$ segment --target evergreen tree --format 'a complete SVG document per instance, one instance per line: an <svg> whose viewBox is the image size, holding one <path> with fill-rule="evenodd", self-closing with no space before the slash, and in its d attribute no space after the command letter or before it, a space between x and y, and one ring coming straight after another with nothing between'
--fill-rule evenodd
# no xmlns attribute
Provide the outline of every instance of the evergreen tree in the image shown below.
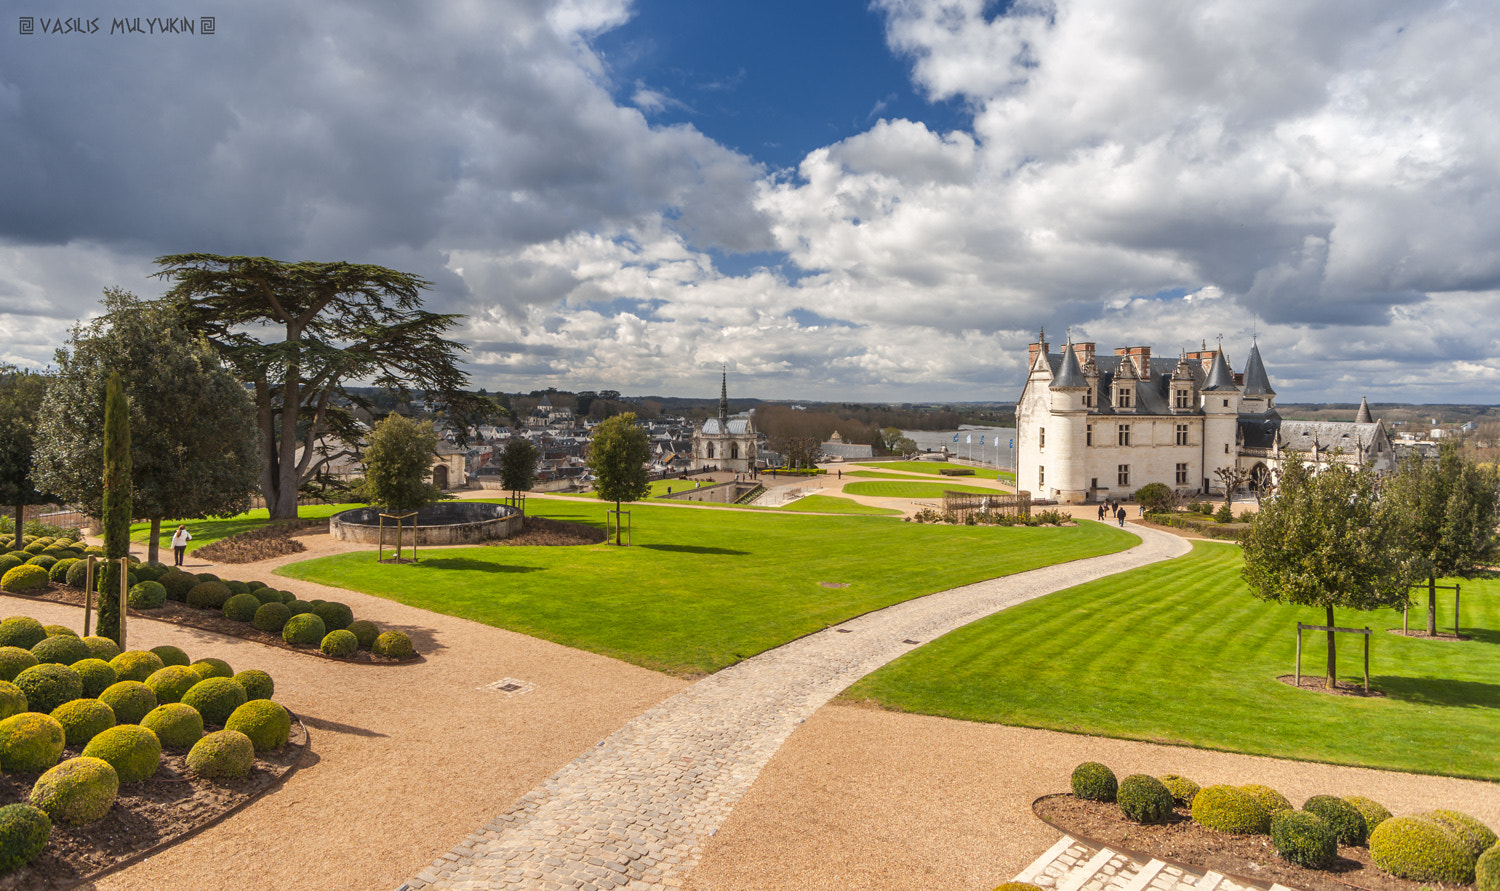
<svg viewBox="0 0 1500 891"><path fill-rule="evenodd" d="M38 488L34 479L37 416L47 387L47 376L0 364L0 505L14 510L14 548L19 550L22 545L25 506L52 503L58 499Z"/></svg>
<svg viewBox="0 0 1500 891"><path fill-rule="evenodd" d="M132 461L129 409L120 375L112 372L107 383L103 429L103 471L102 518L105 559L99 587L100 595L97 634L114 640L123 650L124 644L120 632L120 609L119 594L123 570L118 562L129 554L129 529L132 517L131 492Z"/></svg>

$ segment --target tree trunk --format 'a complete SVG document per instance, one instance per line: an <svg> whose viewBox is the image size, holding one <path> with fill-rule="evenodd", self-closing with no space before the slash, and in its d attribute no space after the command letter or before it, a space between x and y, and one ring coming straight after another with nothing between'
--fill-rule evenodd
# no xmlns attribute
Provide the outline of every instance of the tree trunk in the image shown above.
<svg viewBox="0 0 1500 891"><path fill-rule="evenodd" d="M149 542L147 554L147 562L157 562L159 558L159 541L162 517L154 517L150 519L151 526Z"/></svg>
<svg viewBox="0 0 1500 891"><path fill-rule="evenodd" d="M14 530L14 543L13 550L21 550L23 545L23 532L24 510L25 506L21 503L14 506L15 515Z"/></svg>
<svg viewBox="0 0 1500 891"><path fill-rule="evenodd" d="M1326 609L1326 623L1328 627L1327 636L1327 660L1325 678L1325 687L1330 690L1336 688L1336 647L1334 627L1334 612L1333 607L1329 605Z"/></svg>
<svg viewBox="0 0 1500 891"><path fill-rule="evenodd" d="M616 525L616 545L621 546L621 532L620 528L621 520L620 512L621 502L617 500L616 505L615 519Z"/></svg>
<svg viewBox="0 0 1500 891"><path fill-rule="evenodd" d="M1429 575L1428 582L1428 590L1427 633L1431 636L1436 636L1437 632L1436 613L1436 580L1434 575Z"/></svg>

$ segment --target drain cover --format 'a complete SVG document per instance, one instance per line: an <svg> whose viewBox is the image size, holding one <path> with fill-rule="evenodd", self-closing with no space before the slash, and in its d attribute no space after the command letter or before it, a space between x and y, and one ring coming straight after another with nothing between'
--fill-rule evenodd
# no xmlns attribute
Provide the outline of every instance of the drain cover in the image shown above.
<svg viewBox="0 0 1500 891"><path fill-rule="evenodd" d="M483 686L477 689L502 693L507 696L514 696L528 693L535 689L535 684L512 678L505 678Z"/></svg>
<svg viewBox="0 0 1500 891"><path fill-rule="evenodd" d="M905 639L901 642L905 644L915 645L921 643L915 640L909 639Z"/></svg>
<svg viewBox="0 0 1500 891"><path fill-rule="evenodd" d="M837 633L852 633L852 629L842 628L835 629Z"/></svg>

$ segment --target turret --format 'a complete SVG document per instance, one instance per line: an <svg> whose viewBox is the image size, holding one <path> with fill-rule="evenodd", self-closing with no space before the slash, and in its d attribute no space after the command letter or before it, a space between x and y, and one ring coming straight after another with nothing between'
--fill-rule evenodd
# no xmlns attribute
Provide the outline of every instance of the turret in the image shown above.
<svg viewBox="0 0 1500 891"><path fill-rule="evenodd" d="M1263 414L1273 409L1275 392L1270 385L1257 345L1253 343L1247 362L1243 378L1242 411L1248 413Z"/></svg>
<svg viewBox="0 0 1500 891"><path fill-rule="evenodd" d="M1214 357L1212 366L1200 395L1201 404L1204 416L1204 471L1207 486L1215 486L1213 471L1219 467L1236 466L1238 460L1237 439L1241 394L1221 347Z"/></svg>
<svg viewBox="0 0 1500 891"><path fill-rule="evenodd" d="M1046 470L1040 493L1043 497L1055 490L1057 500L1066 503L1082 502L1087 496L1088 482L1085 478L1084 443L1088 408L1083 400L1089 391L1089 384L1080 366L1077 349L1070 339L1064 349L1058 373L1048 388L1051 417L1045 440L1038 443L1038 464Z"/></svg>

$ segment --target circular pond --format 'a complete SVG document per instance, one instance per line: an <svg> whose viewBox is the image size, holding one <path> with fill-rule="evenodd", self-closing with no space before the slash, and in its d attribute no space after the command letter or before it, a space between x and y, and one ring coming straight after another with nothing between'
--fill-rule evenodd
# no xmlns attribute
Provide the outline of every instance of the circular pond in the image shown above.
<svg viewBox="0 0 1500 891"><path fill-rule="evenodd" d="M450 501L434 504L420 510L415 519L416 546L467 544L507 538L521 531L525 519L518 509L503 505L481 502ZM339 513L330 518L330 535L337 540L376 544L380 541L381 509L365 507ZM412 518L401 520L403 544L410 542L413 531ZM386 544L395 544L394 520L387 518L385 522Z"/></svg>

